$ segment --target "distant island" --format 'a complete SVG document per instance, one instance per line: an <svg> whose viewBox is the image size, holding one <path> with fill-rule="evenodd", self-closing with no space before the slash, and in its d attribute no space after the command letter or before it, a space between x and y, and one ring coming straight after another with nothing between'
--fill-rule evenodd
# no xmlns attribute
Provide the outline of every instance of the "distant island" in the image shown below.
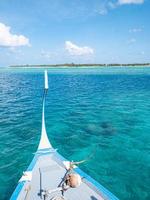
<svg viewBox="0 0 150 200"><path fill-rule="evenodd" d="M81 64L69 63L66 63L62 64L50 64L34 65L28 65L30 64L22 65L13 65L8 67L12 67L16 68L17 67L22 68L20 67L27 68L36 68L40 67L38 68L53 67L96 67L94 66L98 67L102 67L106 66L104 67L115 66L113 67L118 66L134 66L132 67L137 66L150 66L150 63L139 63L123 64L116 63L110 64L112 63L108 64Z"/></svg>

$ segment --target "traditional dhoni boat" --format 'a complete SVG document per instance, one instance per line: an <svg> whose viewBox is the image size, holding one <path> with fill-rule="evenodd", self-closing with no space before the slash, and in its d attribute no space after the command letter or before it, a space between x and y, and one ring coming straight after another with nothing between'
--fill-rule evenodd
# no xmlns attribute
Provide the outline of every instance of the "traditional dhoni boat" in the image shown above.
<svg viewBox="0 0 150 200"><path fill-rule="evenodd" d="M43 98L42 117L42 122L41 137L38 148L31 163L20 179L17 186L10 199L11 200L118 200L118 198L96 181L84 172L78 167L78 162L69 161L59 154L56 149L53 148L48 138L46 130L45 121L45 101L48 89L48 75L46 70L45 73L45 85Z"/></svg>

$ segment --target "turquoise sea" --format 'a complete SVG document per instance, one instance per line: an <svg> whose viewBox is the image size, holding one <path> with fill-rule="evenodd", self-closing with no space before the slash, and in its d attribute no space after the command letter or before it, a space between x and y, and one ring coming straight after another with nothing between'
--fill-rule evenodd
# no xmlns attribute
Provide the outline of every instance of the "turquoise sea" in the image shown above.
<svg viewBox="0 0 150 200"><path fill-rule="evenodd" d="M79 166L86 172L117 196L121 200L150 200L150 68L112 67L102 68L79 68L49 69L49 90L46 105L46 119L47 131L52 144L62 155L68 159L78 161L86 158L90 155L92 155L88 161ZM15 69L1 68L0 71L0 200L5 200L9 198L22 174L26 169L33 157L39 141L41 128L41 111L43 88L43 69Z"/></svg>

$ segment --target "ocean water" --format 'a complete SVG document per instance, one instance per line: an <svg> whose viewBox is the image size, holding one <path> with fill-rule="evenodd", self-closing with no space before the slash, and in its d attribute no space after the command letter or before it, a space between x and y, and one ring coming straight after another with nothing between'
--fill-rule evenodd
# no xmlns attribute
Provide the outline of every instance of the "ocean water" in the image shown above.
<svg viewBox="0 0 150 200"><path fill-rule="evenodd" d="M150 68L129 68L109 67L107 68L80 68L49 69L49 90L46 105L46 123L48 135L53 146L58 149L58 152L68 159L78 161L86 158L90 156L89 160L79 166L85 171L113 193L121 200L150 200ZM43 70L39 69L11 69L1 68L0 71L0 199L5 200L9 198L16 186L19 179L31 161L37 148L40 136L41 126L41 111L43 88Z"/></svg>

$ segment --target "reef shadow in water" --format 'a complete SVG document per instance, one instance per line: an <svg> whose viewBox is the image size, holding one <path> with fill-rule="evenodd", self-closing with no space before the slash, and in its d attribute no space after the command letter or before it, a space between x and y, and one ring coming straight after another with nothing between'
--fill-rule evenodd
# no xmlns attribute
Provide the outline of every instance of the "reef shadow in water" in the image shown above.
<svg viewBox="0 0 150 200"><path fill-rule="evenodd" d="M116 128L109 122L103 122L100 124L101 130L102 128L101 134L104 135L112 135L116 133Z"/></svg>

